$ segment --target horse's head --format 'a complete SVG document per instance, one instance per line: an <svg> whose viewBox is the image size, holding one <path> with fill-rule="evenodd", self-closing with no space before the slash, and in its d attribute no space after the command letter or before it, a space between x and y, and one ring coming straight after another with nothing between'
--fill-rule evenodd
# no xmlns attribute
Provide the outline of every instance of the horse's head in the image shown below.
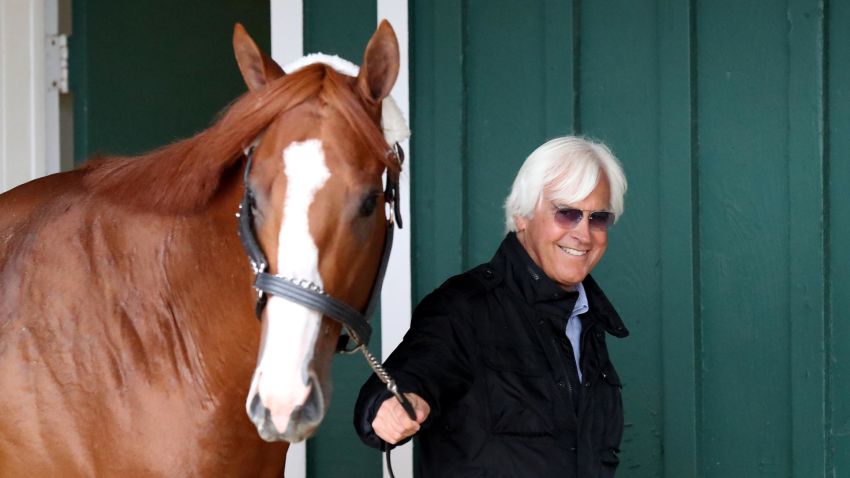
<svg viewBox="0 0 850 478"><path fill-rule="evenodd" d="M303 63L288 74L258 48L239 24L234 31L234 46L239 67L251 93L261 102L284 93L292 98L257 139L245 185L252 194L253 227L260 247L268 260L268 273L306 285L362 312L369 301L381 259L387 227L382 174L397 178L400 165L381 129L382 105L395 81L399 67L398 44L391 26L383 21L368 43L359 72L349 63L349 75L342 72L346 67ZM330 391L330 363L336 348L342 325L312 307L272 294L262 312L262 334L259 356L246 404L249 416L265 440L300 441L312 435L326 412Z"/></svg>

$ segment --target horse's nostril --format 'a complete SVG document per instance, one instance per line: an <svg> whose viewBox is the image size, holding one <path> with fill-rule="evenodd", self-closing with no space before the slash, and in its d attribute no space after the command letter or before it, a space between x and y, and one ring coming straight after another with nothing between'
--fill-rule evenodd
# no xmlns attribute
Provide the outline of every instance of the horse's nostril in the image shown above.
<svg viewBox="0 0 850 478"><path fill-rule="evenodd" d="M249 414L251 418L262 416L265 413L267 413L267 409L263 406L259 393L255 393L251 401L249 409Z"/></svg>
<svg viewBox="0 0 850 478"><path fill-rule="evenodd" d="M324 399L322 389L315 377L311 376L309 381L310 389L310 393L302 407L299 408L300 414L298 417L298 422L311 423L318 423L323 418L324 410Z"/></svg>
<svg viewBox="0 0 850 478"><path fill-rule="evenodd" d="M249 417L256 427L261 438L266 441L271 442L280 440L280 433L273 423L269 409L264 406L260 397L259 392L253 396L251 401Z"/></svg>

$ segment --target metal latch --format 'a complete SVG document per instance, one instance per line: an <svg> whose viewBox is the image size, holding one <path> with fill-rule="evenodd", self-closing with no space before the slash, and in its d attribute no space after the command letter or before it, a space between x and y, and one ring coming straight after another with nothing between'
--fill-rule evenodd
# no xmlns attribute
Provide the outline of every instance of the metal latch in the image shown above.
<svg viewBox="0 0 850 478"><path fill-rule="evenodd" d="M63 34L57 35L47 35L46 40L45 52L46 60L46 68L45 73L48 91L57 91L60 93L69 93L68 80L68 54L67 35Z"/></svg>

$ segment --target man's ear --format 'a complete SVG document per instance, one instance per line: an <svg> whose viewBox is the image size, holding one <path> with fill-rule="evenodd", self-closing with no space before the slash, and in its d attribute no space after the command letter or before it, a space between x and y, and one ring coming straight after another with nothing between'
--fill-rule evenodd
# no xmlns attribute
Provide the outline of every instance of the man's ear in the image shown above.
<svg viewBox="0 0 850 478"><path fill-rule="evenodd" d="M521 232L525 230L528 224L528 219L520 215L514 215L513 218L516 225L517 232Z"/></svg>

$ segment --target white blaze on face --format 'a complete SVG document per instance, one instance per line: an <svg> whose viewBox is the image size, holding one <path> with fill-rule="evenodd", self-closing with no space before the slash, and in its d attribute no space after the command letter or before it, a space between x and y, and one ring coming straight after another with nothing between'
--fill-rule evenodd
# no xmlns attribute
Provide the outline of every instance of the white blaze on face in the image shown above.
<svg viewBox="0 0 850 478"><path fill-rule="evenodd" d="M308 366L312 358L313 350L320 328L321 314L315 311L282 298L272 296L266 305L265 332L246 407L250 410L250 404L255 394L259 393L262 403L269 411L276 429L282 433L286 430L294 408L303 404L311 392L308 374ZM305 279L319 286L323 285L318 269L318 250L310 233L309 222L309 208L315 196L330 176L325 161L321 141L317 140L291 143L283 152L284 171L287 178L287 185L283 208L283 218L278 241L278 274L290 278Z"/></svg>

